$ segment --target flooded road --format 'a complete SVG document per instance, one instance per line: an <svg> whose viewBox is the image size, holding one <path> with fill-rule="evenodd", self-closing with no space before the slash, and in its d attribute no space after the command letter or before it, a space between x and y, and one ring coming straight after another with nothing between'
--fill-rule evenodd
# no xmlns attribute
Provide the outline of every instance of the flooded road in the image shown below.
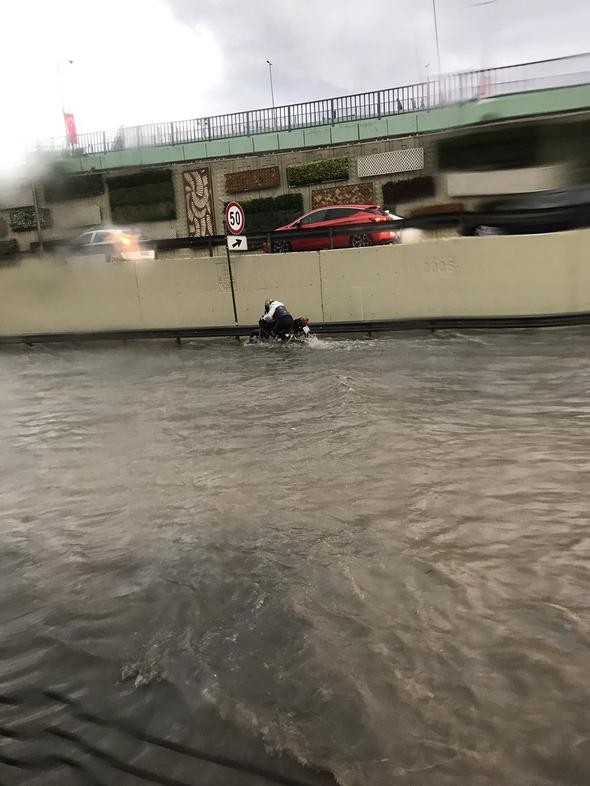
<svg viewBox="0 0 590 786"><path fill-rule="evenodd" d="M230 340L81 347L11 348L0 352L0 696L21 697L0 707L0 727L23 731L23 738L0 737L0 757L18 757L20 766L0 765L1 784L147 783L132 767L158 774L158 783L246 785L269 783L263 776L165 749L93 716L124 720L143 732L283 777L282 782L428 786L578 786L590 782L589 579L590 331L569 330L412 334L369 340L322 340L309 347L247 347ZM85 717L40 692L51 689L77 699L92 717ZM84 772L67 763L38 760L46 754L84 763Z"/></svg>

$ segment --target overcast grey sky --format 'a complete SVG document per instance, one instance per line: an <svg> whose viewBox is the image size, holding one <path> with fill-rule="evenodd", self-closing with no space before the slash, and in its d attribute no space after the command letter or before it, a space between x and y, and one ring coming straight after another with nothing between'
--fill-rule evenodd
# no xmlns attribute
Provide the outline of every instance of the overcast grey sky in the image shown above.
<svg viewBox="0 0 590 786"><path fill-rule="evenodd" d="M75 60L60 67L64 107L75 114L79 133L266 106L270 103L266 58L272 60L277 104L398 85L423 79L429 62L432 77L436 72L436 54L431 0L255 0L99 0L29 0L25 3L2 0L2 43L0 57L5 122L0 125L0 164L10 164L30 140L63 134L57 61ZM442 68L443 72L561 56L589 50L590 0L496 0L480 6L481 0L437 0Z"/></svg>
<svg viewBox="0 0 590 786"><path fill-rule="evenodd" d="M268 85L265 79L264 62L267 57L273 62L277 102L286 103L312 98L398 85L425 78L425 64L430 63L431 76L437 69L432 0L248 0L244 3L237 0L166 0L178 19L186 23L202 25L213 32L222 50L225 64L231 67L220 97L225 112L232 107L245 108L268 103ZM590 0L497 0L483 4L481 0L436 0L442 71L451 71L549 58L584 51L590 48Z"/></svg>

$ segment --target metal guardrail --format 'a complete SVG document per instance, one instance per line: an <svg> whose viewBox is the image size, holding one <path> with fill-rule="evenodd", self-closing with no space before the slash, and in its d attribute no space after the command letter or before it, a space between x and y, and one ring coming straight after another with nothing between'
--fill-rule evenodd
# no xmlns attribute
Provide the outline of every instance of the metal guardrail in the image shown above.
<svg viewBox="0 0 590 786"><path fill-rule="evenodd" d="M110 152L168 145L178 145L274 132L287 131L346 122L373 119L404 113L430 110L448 104L530 91L590 83L590 52L567 57L444 75L436 79L387 89L262 109L194 119L120 128L116 130L79 134L77 145L71 146L63 136L38 145L39 150L70 151L72 155L92 155Z"/></svg>
<svg viewBox="0 0 590 786"><path fill-rule="evenodd" d="M243 233L248 237L249 250L266 244L271 249L273 241L285 241L301 239L328 239L327 248L331 250L335 238L359 233L371 235L385 230L400 231L410 228L429 230L444 228L456 228L460 234L471 234L477 226L489 226L518 231L524 229L537 228L542 231L552 231L590 226L590 202L546 208L530 208L526 209L440 213L390 221L381 221L373 223L349 224L344 226L315 229L300 229L253 233ZM157 250L169 250L187 248L208 248L211 256L213 247L226 246L226 238L223 234L204 238L174 238L152 241L151 246Z"/></svg>
<svg viewBox="0 0 590 786"><path fill-rule="evenodd" d="M313 334L327 336L349 334L364 334L369 335L386 332L454 330L470 330L525 329L547 327L590 326L590 311L539 315L520 315L492 317L431 317L407 319L373 320L343 322L309 323ZM32 346L39 344L83 342L83 343L137 340L170 340L181 346L183 341L195 338L240 338L258 332L258 325L235 324L215 327L193 327L114 330L91 332L45 333L32 333L4 336L0 335L0 346L22 344Z"/></svg>
<svg viewBox="0 0 590 786"><path fill-rule="evenodd" d="M265 244L270 249L274 241L285 241L301 239L327 239L327 249L333 248L334 237L348 236L359 233L372 235L386 230L399 231L409 228L428 230L443 228L455 228L461 235L470 235L477 226L491 226L519 232L526 230L556 231L590 226L590 201L553 207L472 212L438 213L410 218L372 223L350 224L336 228L300 229L266 232L244 233L248 239L249 251L261 250ZM144 246L160 251L195 248L208 249L209 256L213 256L213 248L226 246L226 235L215 236L170 238L144 242ZM67 242L63 240L44 241L44 247L49 251L62 249ZM31 243L31 252L38 252L38 243Z"/></svg>

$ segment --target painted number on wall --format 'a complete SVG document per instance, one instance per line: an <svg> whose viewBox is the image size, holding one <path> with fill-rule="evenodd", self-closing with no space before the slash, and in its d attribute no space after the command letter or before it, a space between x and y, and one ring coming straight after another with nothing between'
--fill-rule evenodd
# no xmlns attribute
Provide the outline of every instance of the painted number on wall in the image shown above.
<svg viewBox="0 0 590 786"><path fill-rule="evenodd" d="M457 267L456 262L452 259L441 259L439 260L427 260L424 264L424 268L425 272L430 273L447 274L456 272Z"/></svg>

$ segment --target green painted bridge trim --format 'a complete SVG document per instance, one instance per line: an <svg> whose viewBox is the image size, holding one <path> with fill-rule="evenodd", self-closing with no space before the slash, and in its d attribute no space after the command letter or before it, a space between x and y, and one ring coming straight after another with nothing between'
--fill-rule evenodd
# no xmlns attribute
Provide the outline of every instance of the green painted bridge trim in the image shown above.
<svg viewBox="0 0 590 786"><path fill-rule="evenodd" d="M74 173L212 159L330 146L438 131L490 122L575 111L590 108L590 84L573 87L534 91L463 103L426 111L389 116L379 119L362 120L316 127L176 145L110 152L105 154L62 158L63 162L68 170Z"/></svg>

